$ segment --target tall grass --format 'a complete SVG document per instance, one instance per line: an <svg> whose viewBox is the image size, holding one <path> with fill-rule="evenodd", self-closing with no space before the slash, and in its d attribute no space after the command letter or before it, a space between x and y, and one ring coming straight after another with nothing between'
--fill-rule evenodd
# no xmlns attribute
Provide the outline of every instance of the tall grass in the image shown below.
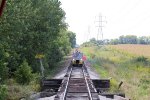
<svg viewBox="0 0 150 100"><path fill-rule="evenodd" d="M18 84L15 80L11 79L9 79L8 81L7 79L6 86L7 84L7 89L8 93L7 98L6 100L20 100L20 98L25 98L38 91L39 91L40 87L39 81L35 80L33 80L27 85L22 85Z"/></svg>
<svg viewBox="0 0 150 100"><path fill-rule="evenodd" d="M104 46L106 47L90 47L82 48L82 50L84 53L84 54L88 56L88 59L96 70L100 75L101 78L107 78L112 77L111 81L111 85L112 85L111 91L118 92L116 91L123 91L126 93L127 97L131 98L133 100L149 100L150 96L150 62L149 58L148 58L144 56L131 54L127 52L119 50L114 48L110 48L109 46ZM122 82L123 80L123 86L118 90L117 87L121 80Z"/></svg>

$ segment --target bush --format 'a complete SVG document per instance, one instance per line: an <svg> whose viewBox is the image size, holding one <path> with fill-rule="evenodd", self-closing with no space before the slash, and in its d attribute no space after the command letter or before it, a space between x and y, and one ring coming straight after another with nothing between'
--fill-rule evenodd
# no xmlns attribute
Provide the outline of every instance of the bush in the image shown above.
<svg viewBox="0 0 150 100"><path fill-rule="evenodd" d="M0 85L0 100L6 100L7 94L7 87L4 85Z"/></svg>
<svg viewBox="0 0 150 100"><path fill-rule="evenodd" d="M147 62L147 58L143 56L140 56L136 58L136 61L139 62Z"/></svg>
<svg viewBox="0 0 150 100"><path fill-rule="evenodd" d="M110 82L110 91L113 92L118 92L119 91L118 87L118 83L115 79L111 79Z"/></svg>
<svg viewBox="0 0 150 100"><path fill-rule="evenodd" d="M32 80L33 76L31 68L26 61L27 60L23 61L23 62L20 66L15 73L16 81L21 84L30 84L28 83Z"/></svg>
<svg viewBox="0 0 150 100"><path fill-rule="evenodd" d="M5 64L1 61L0 62L0 81L4 82L3 81L8 78L8 69Z"/></svg>

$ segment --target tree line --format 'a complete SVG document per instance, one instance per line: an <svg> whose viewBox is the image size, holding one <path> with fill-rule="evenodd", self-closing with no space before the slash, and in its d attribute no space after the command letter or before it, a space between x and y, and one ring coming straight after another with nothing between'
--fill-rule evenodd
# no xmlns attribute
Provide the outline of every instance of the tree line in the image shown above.
<svg viewBox="0 0 150 100"><path fill-rule="evenodd" d="M75 46L76 42L76 37L75 33L72 32L67 30L67 23L65 23L65 13L63 9L61 7L61 2L58 0L7 0L5 9L4 10L3 15L0 19L0 76L1 82L3 82L8 79L11 78L17 79L18 83L25 84L30 82L30 79L33 73L38 73L40 72L40 68L39 59L35 59L37 55L43 55L42 61L43 61L44 68L49 70L50 69L54 68L56 63L62 60L63 56L67 55L74 46Z"/></svg>
<svg viewBox="0 0 150 100"><path fill-rule="evenodd" d="M134 35L128 35L124 36L120 36L119 39L112 39L109 41L107 42L110 44L150 44L150 36L146 36L138 37ZM106 41L107 41L107 40L106 39Z"/></svg>
<svg viewBox="0 0 150 100"><path fill-rule="evenodd" d="M84 46L89 45L87 46L94 45L101 45L106 44L104 45L111 44L109 45L123 44L142 44L149 45L150 43L150 36L144 36L138 37L134 35L127 35L125 36L120 36L120 37L115 39L111 39L97 40L94 38L90 39L89 42L83 43Z"/></svg>

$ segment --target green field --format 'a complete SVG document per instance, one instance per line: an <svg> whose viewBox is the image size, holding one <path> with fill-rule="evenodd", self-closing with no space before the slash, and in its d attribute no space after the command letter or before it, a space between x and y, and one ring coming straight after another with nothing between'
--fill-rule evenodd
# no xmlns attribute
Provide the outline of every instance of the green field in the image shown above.
<svg viewBox="0 0 150 100"><path fill-rule="evenodd" d="M150 59L140 55L135 55L127 51L123 51L114 47L113 48L110 46L106 46L102 47L85 47L81 48L81 49L88 58L92 65L99 74L101 78L110 78L111 76L111 87L110 92L124 92L128 98L132 99L133 100L149 100L150 96ZM121 88L119 89L117 89L118 85L122 80L123 82L123 84Z"/></svg>

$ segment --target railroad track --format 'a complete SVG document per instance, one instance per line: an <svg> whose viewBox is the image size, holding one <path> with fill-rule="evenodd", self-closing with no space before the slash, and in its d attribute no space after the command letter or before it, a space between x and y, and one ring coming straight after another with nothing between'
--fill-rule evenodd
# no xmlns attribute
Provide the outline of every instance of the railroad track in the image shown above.
<svg viewBox="0 0 150 100"><path fill-rule="evenodd" d="M110 87L110 80L108 79L90 79L90 77L86 67L84 63L82 66L72 66L72 64L71 63L63 79L44 79L42 82L41 87L42 89L41 98L50 97L50 98L52 97L54 99L40 99L43 100L127 100L129 99L125 99L125 94L123 93L109 93L108 91Z"/></svg>
<svg viewBox="0 0 150 100"><path fill-rule="evenodd" d="M58 93L58 94L55 98L55 100L99 100L98 94L90 78L86 68L84 64L82 67L76 67L70 66L69 70L66 75L67 78L63 81L66 85L62 87Z"/></svg>

